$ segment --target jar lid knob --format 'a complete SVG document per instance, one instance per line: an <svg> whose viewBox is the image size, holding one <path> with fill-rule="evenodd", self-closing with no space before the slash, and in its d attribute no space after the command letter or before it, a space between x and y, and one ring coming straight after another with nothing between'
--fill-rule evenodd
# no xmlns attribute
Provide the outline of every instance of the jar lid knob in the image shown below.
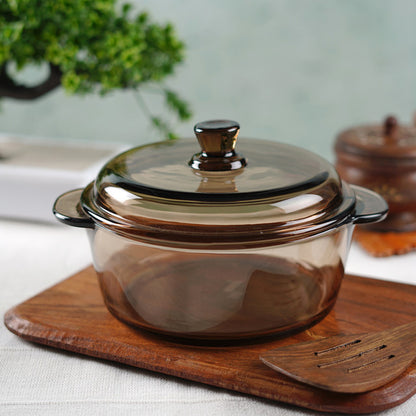
<svg viewBox="0 0 416 416"><path fill-rule="evenodd" d="M244 157L235 152L236 143L240 128L239 123L229 120L210 120L198 123L194 126L194 130L202 151L194 155L188 164L194 169L206 171L224 171L240 169L247 165Z"/></svg>
<svg viewBox="0 0 416 416"><path fill-rule="evenodd" d="M399 125L397 118L393 116L388 116L384 121L384 130L383 132L385 137L389 140L394 141L398 139Z"/></svg>

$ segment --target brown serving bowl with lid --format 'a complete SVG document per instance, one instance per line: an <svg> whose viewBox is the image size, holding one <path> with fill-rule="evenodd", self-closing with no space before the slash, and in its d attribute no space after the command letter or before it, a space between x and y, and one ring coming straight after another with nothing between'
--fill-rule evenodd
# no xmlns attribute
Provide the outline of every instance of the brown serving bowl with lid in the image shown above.
<svg viewBox="0 0 416 416"><path fill-rule="evenodd" d="M371 189L383 196L389 206L389 213L386 219L380 223L367 225L365 228L372 231L387 232L411 232L416 231L416 127L409 125L400 125L395 117L389 115L384 121L384 123L352 127L340 133L337 137L335 145L336 160L335 167L344 181Z"/></svg>
<svg viewBox="0 0 416 416"><path fill-rule="evenodd" d="M136 327L180 338L207 340L233 340L276 334L286 334L309 327L324 317L334 305L341 283L354 225L382 220L387 212L386 202L374 192L342 182L333 166L315 154L290 145L270 141L241 139L235 152L239 123L226 120L215 120L196 124L195 132L202 151L194 138L169 141L133 148L109 161L101 170L95 180L83 189L74 190L60 196L55 203L54 212L59 220L70 225L88 228L94 264L105 303L110 311L120 320Z"/></svg>

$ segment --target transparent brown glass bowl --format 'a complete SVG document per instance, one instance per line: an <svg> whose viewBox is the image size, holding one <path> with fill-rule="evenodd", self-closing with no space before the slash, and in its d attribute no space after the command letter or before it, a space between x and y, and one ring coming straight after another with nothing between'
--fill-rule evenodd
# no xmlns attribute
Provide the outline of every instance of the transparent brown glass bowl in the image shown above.
<svg viewBox="0 0 416 416"><path fill-rule="evenodd" d="M354 225L381 220L387 213L387 204L375 192L343 183L333 167L318 156L298 148L277 143L253 140L239 146L247 159L234 151L239 124L227 121L199 123L195 129L203 151L192 156L193 143L187 140L135 148L118 156L105 165L95 180L85 188L68 192L57 199L53 213L66 224L88 228L94 264L105 304L118 319L135 327L177 337L207 340L231 340L287 333L306 328L323 318L333 308L341 283Z"/></svg>

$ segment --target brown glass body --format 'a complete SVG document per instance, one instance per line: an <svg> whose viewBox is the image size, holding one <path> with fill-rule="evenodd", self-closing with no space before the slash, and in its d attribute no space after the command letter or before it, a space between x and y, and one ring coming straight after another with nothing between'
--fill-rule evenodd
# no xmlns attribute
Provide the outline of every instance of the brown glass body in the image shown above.
<svg viewBox="0 0 416 416"><path fill-rule="evenodd" d="M352 225L345 225L337 230L301 243L253 250L230 251L174 250L170 248L145 245L100 228L91 233L91 244L95 266L104 300L110 311L121 321L140 328L180 338L208 340L232 340L287 333L305 329L323 318L333 308L344 274L344 264L349 246Z"/></svg>

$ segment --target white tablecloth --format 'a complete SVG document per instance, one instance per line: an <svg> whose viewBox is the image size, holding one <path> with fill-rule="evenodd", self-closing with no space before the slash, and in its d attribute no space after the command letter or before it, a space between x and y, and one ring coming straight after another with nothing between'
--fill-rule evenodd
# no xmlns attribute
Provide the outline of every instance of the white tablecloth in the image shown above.
<svg viewBox="0 0 416 416"><path fill-rule="evenodd" d="M272 415L310 415L316 413L286 405L231 392L158 374L45 347L27 342L10 333L2 324L0 330L0 415L36 416L113 415ZM25 300L88 265L91 260L87 239L84 231L62 226L0 220L0 256L1 272L0 311L3 316L7 309ZM416 253L383 259L372 259L354 245L348 261L347 272L415 284ZM416 414L416 396L401 405L382 414L386 416L407 416Z"/></svg>

